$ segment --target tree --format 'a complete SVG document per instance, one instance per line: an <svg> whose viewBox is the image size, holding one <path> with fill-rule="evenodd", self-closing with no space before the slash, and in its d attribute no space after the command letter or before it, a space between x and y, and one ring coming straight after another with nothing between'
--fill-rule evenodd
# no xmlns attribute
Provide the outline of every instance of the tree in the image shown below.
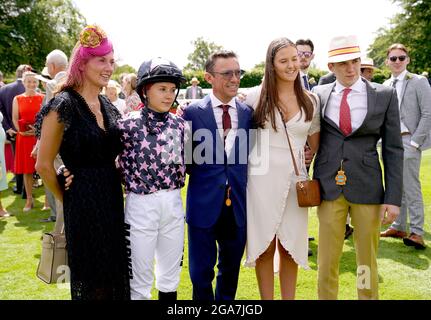
<svg viewBox="0 0 431 320"><path fill-rule="evenodd" d="M0 57L0 70L7 72L13 72L19 64L31 64L35 69L40 70L44 67L46 55L54 49L59 49L69 55L71 51L78 39L80 30L85 26L85 19L79 12L70 0L2 0L0 3Z"/></svg>
<svg viewBox="0 0 431 320"><path fill-rule="evenodd" d="M382 28L378 30L378 34L374 42L370 47L369 56L374 59L375 65L384 69L384 62L386 58L386 52L388 47L394 43L403 43L409 50L409 55L411 59L409 66L409 70L420 73L425 70L431 73L431 63L430 59L431 53L431 1L427 0L393 0L394 3L398 3L402 7L403 11L395 16L392 20L389 28Z"/></svg>
<svg viewBox="0 0 431 320"><path fill-rule="evenodd" d="M255 70L264 70L265 66L265 61L263 61L257 64L252 68Z"/></svg>
<svg viewBox="0 0 431 320"><path fill-rule="evenodd" d="M188 55L188 59L189 63L183 68L186 70L196 71L199 70L205 70L205 64L209 56L213 53L219 50L223 49L223 47L212 42L208 42L203 39L203 37L198 37L195 41L191 41L195 48L192 53Z"/></svg>
<svg viewBox="0 0 431 320"><path fill-rule="evenodd" d="M116 66L115 70L111 78L116 81L120 82L120 78L121 74L126 73L136 73L136 71L132 66L125 64L124 65L118 66Z"/></svg>

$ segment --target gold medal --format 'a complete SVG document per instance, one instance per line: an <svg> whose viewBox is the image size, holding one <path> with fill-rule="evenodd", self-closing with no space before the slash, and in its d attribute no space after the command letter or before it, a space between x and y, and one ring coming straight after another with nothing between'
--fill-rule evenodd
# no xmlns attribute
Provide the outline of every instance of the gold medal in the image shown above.
<svg viewBox="0 0 431 320"><path fill-rule="evenodd" d="M344 171L343 170L343 161L342 159L340 169L337 173L336 178L335 176L336 185L338 185L342 186L346 184L347 178Z"/></svg>
<svg viewBox="0 0 431 320"><path fill-rule="evenodd" d="M230 198L230 194L231 188L229 185L227 192L227 196L225 202L226 206L229 206L227 207L231 206L231 202L232 203Z"/></svg>

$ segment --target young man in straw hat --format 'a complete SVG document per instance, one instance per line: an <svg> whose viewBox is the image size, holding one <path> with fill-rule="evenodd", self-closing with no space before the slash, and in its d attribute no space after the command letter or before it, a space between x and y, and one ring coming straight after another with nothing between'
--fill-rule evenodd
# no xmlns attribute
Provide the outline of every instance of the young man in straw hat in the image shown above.
<svg viewBox="0 0 431 320"><path fill-rule="evenodd" d="M365 58L361 59L361 69L360 67L362 77L371 82L374 75L374 71L375 69L373 59L367 57L363 57Z"/></svg>
<svg viewBox="0 0 431 320"><path fill-rule="evenodd" d="M199 85L198 87L199 81L196 77L193 77L190 82L192 85L188 87L187 88L186 92L185 99L202 99L204 96L202 89Z"/></svg>
<svg viewBox="0 0 431 320"><path fill-rule="evenodd" d="M328 67L335 75L337 80L333 83L315 87L313 91L320 97L321 117L321 140L319 150L314 165L314 178L319 179L322 187L322 202L317 211L319 223L318 272L318 299L337 299L338 291L339 263L342 253L347 212L351 214L352 224L355 228L354 239L356 251L357 271L357 290L359 299L378 299L377 253L379 241L380 225L393 222L399 214L402 190L403 150L401 138L397 98L395 90L360 78L361 54L356 36L342 36L331 39L328 55ZM385 189L382 182L382 172L376 147L377 141L382 138L382 151Z"/></svg>

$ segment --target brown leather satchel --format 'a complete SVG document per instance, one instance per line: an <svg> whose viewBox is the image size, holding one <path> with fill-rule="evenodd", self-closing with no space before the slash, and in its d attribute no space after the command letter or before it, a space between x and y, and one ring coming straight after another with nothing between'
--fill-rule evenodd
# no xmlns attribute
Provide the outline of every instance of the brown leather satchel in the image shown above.
<svg viewBox="0 0 431 320"><path fill-rule="evenodd" d="M321 201L320 184L318 180L312 179L307 179L309 180L299 181L296 183L296 187L298 203L298 207L311 207L320 205ZM286 135L288 142L293 164L294 166L295 173L299 178L299 173L298 169L293 152L291 144L287 130L286 124L283 119L283 116L280 110L279 111L280 115L284 126Z"/></svg>
<svg viewBox="0 0 431 320"><path fill-rule="evenodd" d="M321 201L320 184L318 180L312 179L313 180L298 181L296 184L298 203L299 207L311 207L320 205Z"/></svg>

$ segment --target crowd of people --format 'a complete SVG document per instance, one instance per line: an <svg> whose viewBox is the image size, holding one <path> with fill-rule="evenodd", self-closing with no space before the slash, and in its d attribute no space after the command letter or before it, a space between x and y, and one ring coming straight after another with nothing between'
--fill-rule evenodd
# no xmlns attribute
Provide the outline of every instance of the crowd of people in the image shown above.
<svg viewBox="0 0 431 320"><path fill-rule="evenodd" d="M46 64L48 76L44 95L37 92L39 77L27 66L20 66L16 73L22 88L12 92L9 84L0 90L1 113L3 117L0 144L4 144L6 134L15 138L15 174L23 174L27 200L24 213L33 208L31 188L33 174L36 170L43 180L57 229L65 224L72 299L150 300L154 278L159 300L176 301L184 256L184 215L188 228L188 263L194 301L235 300L242 260L245 251L245 266L255 268L261 299L274 299L274 274L278 272L282 299L294 299L299 266L308 270L309 242L307 208L298 206L295 182L308 179L311 164L314 176L320 183L322 201L317 210L319 224L318 247L318 299L337 299L339 270L344 240L353 233L359 277L366 273L369 281L356 283L358 299L379 299L377 257L380 237L395 237L416 249L424 249L424 210L419 175L421 152L431 144L431 88L426 78L406 71L410 60L407 48L400 43L388 47L386 63L393 75L383 85L372 82L373 60L363 57L356 36L341 36L330 39L328 55L329 75L317 82L308 76L308 69L314 56L314 43L307 38L294 42L286 38L275 39L268 45L263 83L237 96L243 71L235 52L222 50L210 55L205 66L205 80L213 89L204 96L195 77L185 95L192 103L180 107L175 115L170 111L185 80L182 71L171 61L161 58L144 61L136 74L125 74L119 82L110 79L114 71L114 45L99 26L88 26L83 29L69 60L59 49L48 54ZM180 192L185 185L185 174L189 175L185 213ZM0 190L7 188L3 160ZM0 201L0 216L8 215ZM380 233L381 226L390 224L390 228Z"/></svg>

